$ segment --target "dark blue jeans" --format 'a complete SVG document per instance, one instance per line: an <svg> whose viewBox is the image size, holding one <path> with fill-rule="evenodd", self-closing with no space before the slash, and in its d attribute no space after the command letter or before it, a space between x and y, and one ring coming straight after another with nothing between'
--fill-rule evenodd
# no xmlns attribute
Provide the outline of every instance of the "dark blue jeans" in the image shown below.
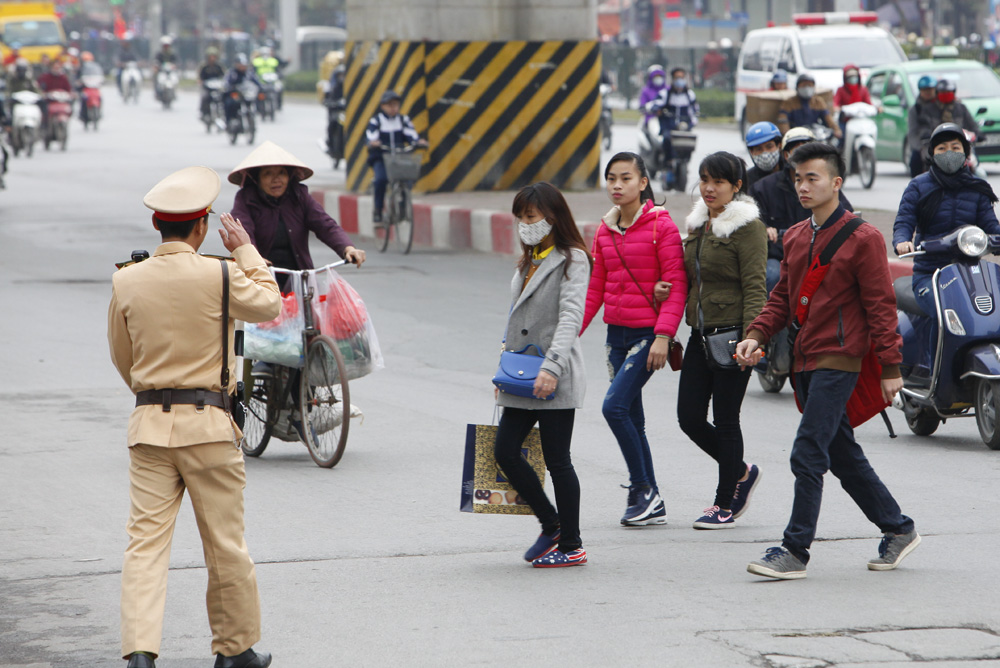
<svg viewBox="0 0 1000 668"><path fill-rule="evenodd" d="M928 318L916 317L912 321L918 342L919 354L917 364L931 369L937 344L938 330L936 315L936 305L933 290L933 273L915 272L912 278L912 283L915 300L924 312L928 314Z"/></svg>
<svg viewBox="0 0 1000 668"><path fill-rule="evenodd" d="M382 215L386 188L388 183L388 179L384 163L380 157L372 163L373 174L374 178L373 183L374 188L373 199L373 212L378 215Z"/></svg>
<svg viewBox="0 0 1000 668"><path fill-rule="evenodd" d="M780 260L773 258L768 258L766 262L766 286L767 294L769 295L779 280L780 276Z"/></svg>
<svg viewBox="0 0 1000 668"><path fill-rule="evenodd" d="M649 446L645 433L645 424L641 392L653 372L647 370L646 365L649 349L655 339L654 328L632 328L616 325L608 325L606 345L611 384L603 404L602 412L619 445L629 470L632 485L649 485L656 489L655 475Z"/></svg>
<svg viewBox="0 0 1000 668"><path fill-rule="evenodd" d="M913 521L901 513L899 506L873 469L856 440L846 414L846 404L854 389L858 373L826 369L796 373L796 393L804 410L791 454L791 469L795 477L793 510L784 534L783 546L805 564L809 559L809 548L815 536L823 488L823 477L829 469L840 481L842 486L870 521L883 532L906 533L914 529Z"/></svg>

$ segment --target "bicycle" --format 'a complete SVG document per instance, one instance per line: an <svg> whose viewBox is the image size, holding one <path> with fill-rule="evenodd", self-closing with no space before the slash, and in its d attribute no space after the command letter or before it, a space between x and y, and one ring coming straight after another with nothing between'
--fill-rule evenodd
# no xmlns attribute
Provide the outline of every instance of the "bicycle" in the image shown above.
<svg viewBox="0 0 1000 668"><path fill-rule="evenodd" d="M301 369L273 364L270 376L253 375L248 364L244 366L246 417L242 450L247 456L258 457L263 453L272 437L291 442L303 440L313 461L320 467L331 468L342 458L347 442L351 409L347 372L344 360L336 342L319 331L312 305L316 284L309 280L311 274L344 265L344 260L313 270L291 270L272 268L273 273L289 275L291 284L288 288L302 296L304 327L302 333L303 364Z"/></svg>
<svg viewBox="0 0 1000 668"><path fill-rule="evenodd" d="M394 236L397 244L403 254L408 254L412 248L414 223L413 218L413 207L411 189L413 184L420 176L422 157L414 154L415 149L423 149L427 146L412 145L405 148L390 150L383 148L383 160L389 181L383 223L376 225L376 238L380 243L379 250L384 253L388 248L390 237ZM378 238L378 230L381 230L381 239ZM395 235L391 234L395 227Z"/></svg>

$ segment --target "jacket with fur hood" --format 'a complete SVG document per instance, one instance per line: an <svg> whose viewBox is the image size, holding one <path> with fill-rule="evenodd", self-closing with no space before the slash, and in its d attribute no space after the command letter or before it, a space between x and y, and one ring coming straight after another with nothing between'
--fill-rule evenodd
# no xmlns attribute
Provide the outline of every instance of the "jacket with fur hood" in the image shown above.
<svg viewBox="0 0 1000 668"><path fill-rule="evenodd" d="M684 268L680 234L669 213L649 200L640 209L634 222L623 230L617 226L621 213L619 207L613 207L604 218L595 235L593 246L594 265L588 289L581 334L604 305L604 323L634 328L653 327L656 334L675 336L680 322L687 293L687 275ZM661 279L672 283L671 293L666 301L656 304L653 295L654 285Z"/></svg>
<svg viewBox="0 0 1000 668"><path fill-rule="evenodd" d="M684 259L690 288L687 302L686 321L693 328L699 327L698 308L702 308L704 328L741 326L744 332L762 310L767 299L765 277L767 254L767 236L764 224L760 221L758 208L752 197L739 193L705 229L710 214L703 199L698 200L686 220L688 235L684 242ZM696 264L700 252L700 282Z"/></svg>

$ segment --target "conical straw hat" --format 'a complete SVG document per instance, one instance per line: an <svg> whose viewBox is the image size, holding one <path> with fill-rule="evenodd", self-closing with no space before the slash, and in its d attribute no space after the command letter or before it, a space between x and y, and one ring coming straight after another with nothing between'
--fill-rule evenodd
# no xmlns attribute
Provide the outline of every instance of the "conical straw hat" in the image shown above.
<svg viewBox="0 0 1000 668"><path fill-rule="evenodd" d="M313 170L287 151L270 141L266 141L251 152L228 176L229 182L239 186L243 186L246 175L249 170L266 166L284 166L288 168L292 178L298 181L306 180L314 174Z"/></svg>

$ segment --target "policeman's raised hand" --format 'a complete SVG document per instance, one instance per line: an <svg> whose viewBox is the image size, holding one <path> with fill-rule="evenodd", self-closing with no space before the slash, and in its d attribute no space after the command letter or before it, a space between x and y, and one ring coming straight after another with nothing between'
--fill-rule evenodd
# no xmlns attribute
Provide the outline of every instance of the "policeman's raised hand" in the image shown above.
<svg viewBox="0 0 1000 668"><path fill-rule="evenodd" d="M758 341L748 338L737 344L736 351L736 359L741 368L744 369L749 366L755 366L763 356L763 352L759 347Z"/></svg>
<svg viewBox="0 0 1000 668"><path fill-rule="evenodd" d="M222 227L219 232L225 247L228 251L233 252L237 248L243 245L251 243L249 235L245 230L239 220L234 218L230 213L222 213L220 216Z"/></svg>
<svg viewBox="0 0 1000 668"><path fill-rule="evenodd" d="M654 298L657 303L667 300L671 292L672 284L669 282L660 280L654 285Z"/></svg>
<svg viewBox="0 0 1000 668"><path fill-rule="evenodd" d="M356 248L352 246L349 246L345 249L343 259L347 262L353 264L360 269L366 258L365 251Z"/></svg>

